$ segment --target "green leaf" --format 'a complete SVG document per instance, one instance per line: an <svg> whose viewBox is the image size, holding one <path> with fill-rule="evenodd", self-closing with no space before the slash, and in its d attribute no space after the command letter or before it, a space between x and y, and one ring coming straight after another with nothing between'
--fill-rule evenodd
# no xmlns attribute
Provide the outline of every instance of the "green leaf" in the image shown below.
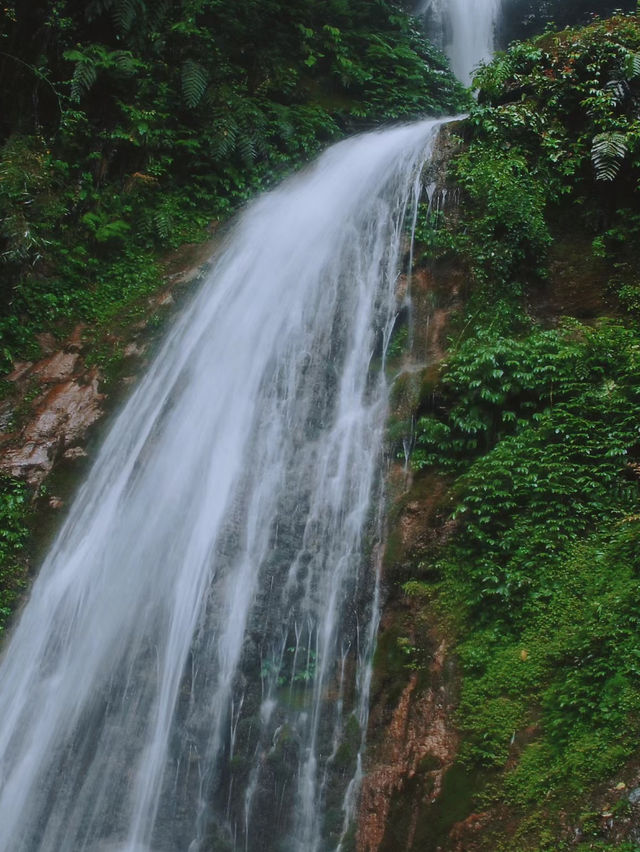
<svg viewBox="0 0 640 852"><path fill-rule="evenodd" d="M197 62L191 59L187 59L183 64L181 77L182 85L182 92L186 105L191 109L195 108L200 102L206 90L208 81L208 74L205 68Z"/></svg>
<svg viewBox="0 0 640 852"><path fill-rule="evenodd" d="M593 139L592 144L591 157L596 173L596 179L600 181L613 181L619 173L623 162L628 152L628 143L626 135L618 132L607 132L596 135Z"/></svg>

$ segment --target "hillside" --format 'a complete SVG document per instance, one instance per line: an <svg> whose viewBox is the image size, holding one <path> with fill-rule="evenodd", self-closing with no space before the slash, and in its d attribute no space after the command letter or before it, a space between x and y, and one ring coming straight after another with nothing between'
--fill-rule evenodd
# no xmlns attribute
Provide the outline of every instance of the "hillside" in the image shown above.
<svg viewBox="0 0 640 852"><path fill-rule="evenodd" d="M380 743L365 790L361 849L484 850L637 849L637 806L640 799L638 625L640 617L640 350L639 177L640 26L636 16L622 16L515 44L477 75L478 101L459 133L446 184L450 201L441 212L423 216L417 235L423 250L415 279L423 349L440 358L437 367L400 374L391 433L400 460L412 440L410 491L400 488L390 528L387 567L392 599L380 638L372 736ZM387 808L385 832L367 841L367 823Z"/></svg>
<svg viewBox="0 0 640 852"><path fill-rule="evenodd" d="M82 460L78 440L101 415L104 393L111 378L135 369L135 355L145 352L173 297L167 290L203 252L178 248L208 238L251 197L301 166L331 141L387 121L458 111L468 103L467 95L447 70L445 58L420 35L415 22L388 0L296 0L292 2L245 0L184 0L175 3L122 0L16 2L0 8L0 373L11 377L1 383L0 417L5 474L0 491L0 571L0 630L21 594L30 560L36 558L40 546L30 531L50 526L39 513L33 516L33 497L60 505L61 484L40 490L42 481L67 449Z"/></svg>
<svg viewBox="0 0 640 852"><path fill-rule="evenodd" d="M640 848L640 330L640 23L637 14L620 14L514 43L476 76L477 103L454 81L441 54L418 33L415 22L387 0L184 0L180 3L107 0L16 3L0 9L0 353L2 358L0 530L0 631L9 624L64 506L86 469L86 435L134 384L175 304L185 299L211 248L247 199L303 165L331 140L390 121L470 110L469 117L446 130L426 179L434 195L418 209L412 280L414 316L401 311L389 349L392 407L388 436L389 506L384 572L386 600L374 666L368 760L357 836L344 842L359 852L557 852L561 850L635 852ZM586 19L584 4L547 4L534 22L531 2L512 0L502 38ZM316 665L310 656L299 680L313 682ZM345 740L344 763L355 762L354 744Z"/></svg>

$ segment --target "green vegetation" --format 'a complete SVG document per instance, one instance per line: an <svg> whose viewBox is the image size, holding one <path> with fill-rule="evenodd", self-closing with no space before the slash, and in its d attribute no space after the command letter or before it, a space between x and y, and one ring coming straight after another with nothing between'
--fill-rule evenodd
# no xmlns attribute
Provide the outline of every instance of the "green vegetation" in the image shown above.
<svg viewBox="0 0 640 852"><path fill-rule="evenodd" d="M634 778L640 722L640 27L637 16L621 14L583 28L544 33L501 54L475 79L480 95L463 130L464 144L451 172L462 193L461 215L427 220L423 207L416 238L429 262L462 264L469 272L463 308L450 321L450 350L436 382L430 375L419 411L413 465L420 473L452 483L453 532L417 558L405 591L424 607L437 607L455 634L463 676L457 723L464 739L455 772L444 779L455 807L441 821L446 830L470 808L505 803L507 828L486 829L486 850L604 849L631 852L638 847L604 837L596 789ZM271 185L330 141L376 122L460 110L469 104L441 58L391 0L100 0L14 1L0 8L0 369L7 370L16 357L38 353L35 335L45 329L63 336L78 319L88 322L97 341L117 322L135 319L142 298L159 284L159 253L202 235L209 222L227 217L257 190ZM22 553L28 534L29 498L24 484L6 477L0 484L0 631L26 582ZM429 678L423 641L404 624L389 628L377 651L395 692L410 671ZM511 0L504 29L575 19L585 4ZM278 685L295 684L302 690L315 676L315 659L288 651ZM403 326L394 337L388 357L400 358L408 335ZM611 804L614 821L630 807L623 795ZM583 832L580 844L566 838L568 826ZM560 293L567 277L579 295ZM274 663L265 661L262 676L275 676ZM353 760L350 739L339 760Z"/></svg>
<svg viewBox="0 0 640 852"><path fill-rule="evenodd" d="M29 513L29 503L27 489L24 482L3 475L0 479L0 633L2 632L26 585L26 568L23 550L29 535L28 521Z"/></svg>
<svg viewBox="0 0 640 852"><path fill-rule="evenodd" d="M513 40L526 38L538 34L550 25L560 28L580 23L587 24L596 16L607 17L620 10L630 12L636 8L636 0L504 0L503 11L499 25L499 36L502 43L507 44Z"/></svg>
<svg viewBox="0 0 640 852"><path fill-rule="evenodd" d="M461 213L435 227L423 221L417 233L433 262L464 262L471 281L464 308L451 321L450 351L419 412L414 469L453 477L454 529L445 544L425 558L405 592L433 597L425 580L436 577L436 604L452 624L462 669L462 690L457 719L463 738L460 759L470 772L492 778L473 807L504 803L509 829L490 825L482 849L555 850L574 847L569 830L581 830L585 849L634 849L607 839L596 791L634 777L640 730L640 269L638 250L640 197L640 23L636 16L622 16L515 45L478 74L479 99L464 130L465 143L451 170L463 192ZM568 274L578 287L575 316L565 316L553 306ZM610 805L614 822L629 810L628 800L619 792ZM574 239L586 250L578 260L563 249ZM597 288L599 309L581 308L581 292L587 304Z"/></svg>
<svg viewBox="0 0 640 852"><path fill-rule="evenodd" d="M31 3L7 2L0 11L0 367L6 371L15 357L34 350L34 334L41 329L65 331L73 320L87 320L94 329L107 327L117 313L159 283L158 252L203 235L206 223L226 216L253 193L269 185L340 134L386 120L459 109L467 97L448 72L443 58L422 38L407 15L386 0L181 0L175 3L138 0L39 0Z"/></svg>
<svg viewBox="0 0 640 852"><path fill-rule="evenodd" d="M86 364L98 364L106 381L117 372L124 348L119 337L148 314L147 297L162 284L161 256L182 243L204 239L210 224L226 219L250 197L304 163L330 140L384 121L459 110L468 97L448 71L444 58L420 35L410 17L388 0L95 0L9 0L0 7L0 373L7 373L17 359L41 357L37 334L46 332L62 339L81 321L90 349ZM18 556L27 538L29 496L23 486L11 479L0 488L0 527L6 540L0 547L0 630L16 603L25 581L24 557ZM18 426L31 401L26 395L14 407L12 427ZM294 681L311 680L313 664L291 674ZM4 394L16 396L8 382Z"/></svg>

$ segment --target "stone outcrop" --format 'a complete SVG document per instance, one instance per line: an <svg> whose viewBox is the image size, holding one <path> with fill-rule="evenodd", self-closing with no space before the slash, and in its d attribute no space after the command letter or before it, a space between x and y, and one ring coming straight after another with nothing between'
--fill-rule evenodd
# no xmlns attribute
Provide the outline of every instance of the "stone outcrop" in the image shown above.
<svg viewBox="0 0 640 852"><path fill-rule="evenodd" d="M379 852L382 848L413 849L416 838L417 823L426 805L436 801L441 792L444 775L455 759L457 747L457 735L451 721L453 693L446 674L447 647L444 639L435 650L429 668L430 686L421 689L419 673L413 671L394 709L389 724L385 726L381 744L375 751L375 762L365 778L362 792L356 852ZM399 827L392 817L392 807L402 799L403 818Z"/></svg>
<svg viewBox="0 0 640 852"><path fill-rule="evenodd" d="M99 391L100 374L95 368L74 376L74 371L79 355L62 351L31 366L21 378L22 383L36 378L48 387L38 396L28 420L8 447L4 448L0 455L0 470L14 476L26 479L30 485L36 486L42 483L60 457L79 442L84 441L87 431L103 414L102 403L106 396Z"/></svg>
<svg viewBox="0 0 640 852"><path fill-rule="evenodd" d="M379 640L369 728L369 746L360 806L356 844L356 852L435 852L440 843L429 822L437 823L447 836L455 827L456 816L444 821L436 815L447 775L455 765L460 740L453 721L457 698L457 672L446 632L425 602L402 595L398 584L413 576L414 562L438 547L453 533L454 522L449 519L447 482L441 477L414 476L393 466L388 480L392 503L385 561L385 576L389 597L384 609ZM393 417L400 423L410 422L437 380L438 371L446 352L450 317L461 305L466 285L466 271L460 265L441 264L415 268L410 282L414 332L411 351L400 369L393 392ZM434 195L446 200L443 168L436 171ZM403 663L387 665L396 645L407 655ZM451 139L445 134L443 156L445 161ZM408 283L403 278L399 284L401 296Z"/></svg>
<svg viewBox="0 0 640 852"><path fill-rule="evenodd" d="M50 333L42 333L36 338L43 356L40 360L17 363L5 380L14 389L0 406L0 472L23 479L35 489L43 483L59 461L79 458L87 454L84 447L90 428L101 419L106 409L111 388L105 387L103 374L97 367L87 365L87 326L79 323L65 340L59 341ZM165 283L147 302L145 313L147 318L118 333L109 335L109 343L121 350L124 361L136 372L143 366L149 344L147 331L148 319L160 310L168 310L175 302L174 291L202 277L218 242L217 237L198 245L185 245L165 261ZM64 504L57 496L49 500L50 507L59 508ZM119 383L124 386L132 383L132 376L122 376Z"/></svg>

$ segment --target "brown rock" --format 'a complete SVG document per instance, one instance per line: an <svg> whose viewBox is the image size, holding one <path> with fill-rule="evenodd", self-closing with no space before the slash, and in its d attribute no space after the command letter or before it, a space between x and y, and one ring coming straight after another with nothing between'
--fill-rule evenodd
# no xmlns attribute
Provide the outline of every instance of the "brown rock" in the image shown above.
<svg viewBox="0 0 640 852"><path fill-rule="evenodd" d="M16 382L23 378L29 371L33 365L33 362L15 362L13 371L5 377L7 381Z"/></svg>
<svg viewBox="0 0 640 852"><path fill-rule="evenodd" d="M64 458L73 460L78 458L85 457L88 455L86 451L83 447L79 446L75 446L67 449L64 453Z"/></svg>
<svg viewBox="0 0 640 852"><path fill-rule="evenodd" d="M214 233L216 229L215 226L212 230L212 238L202 243L194 244L184 244L164 258L165 276L172 286L176 284L185 284L200 277L220 244L220 237Z"/></svg>
<svg viewBox="0 0 640 852"><path fill-rule="evenodd" d="M425 800L434 802L440 794L445 773L453 763L456 754L458 739L450 717L450 702L442 681L447 652L446 643L440 642L433 655L430 670L431 687L418 692L418 675L413 673L397 704L384 734L383 745L363 783L356 844L357 852L377 852L384 840L392 801L397 797L402 797L406 784L420 772L422 783L422 794L414 804L408 829L407 848L412 847L420 807L424 807ZM426 771L422 768L425 762L432 768Z"/></svg>
<svg viewBox="0 0 640 852"><path fill-rule="evenodd" d="M90 376L87 384L80 384L74 380L65 382L53 388L47 395L39 407L34 420L25 429L24 434L27 441L37 441L41 439L57 436L66 447L71 445L74 441L83 436L87 428L95 422L101 415L100 403L104 397L98 390L98 377L94 371Z"/></svg>
<svg viewBox="0 0 640 852"><path fill-rule="evenodd" d="M57 385L50 390L38 406L33 418L24 429L20 437L20 446L7 450L0 462L0 469L7 471L12 475L26 478L31 485L39 485L50 471L56 459L64 450L83 438L87 430L102 414L101 403L104 397L98 390L98 375L94 370L89 376L89 383L81 384L76 380L70 380Z"/></svg>
<svg viewBox="0 0 640 852"><path fill-rule="evenodd" d="M81 323L76 325L66 342L65 347L68 352L80 352L84 347L84 332L86 328L85 324Z"/></svg>
<svg viewBox="0 0 640 852"><path fill-rule="evenodd" d="M141 357L146 352L147 346L145 345L141 345L135 342L132 342L125 347L123 351L124 357Z"/></svg>
<svg viewBox="0 0 640 852"><path fill-rule="evenodd" d="M166 306L170 305L174 303L174 299L173 295L170 290L164 292L158 300L157 303L160 306Z"/></svg>
<svg viewBox="0 0 640 852"><path fill-rule="evenodd" d="M74 352L67 352L59 351L51 356L35 364L31 371L31 375L35 375L44 383L53 383L66 381L72 377L75 370L79 355Z"/></svg>
<svg viewBox="0 0 640 852"><path fill-rule="evenodd" d="M36 335L34 335L42 351L46 356L54 353L58 347L58 343L55 337L50 333L44 332Z"/></svg>
<svg viewBox="0 0 640 852"><path fill-rule="evenodd" d="M450 838L454 843L456 852L463 852L468 849L469 837L480 832L491 819L491 814L487 812L472 814L464 820L456 824L452 829L450 833Z"/></svg>
<svg viewBox="0 0 640 852"><path fill-rule="evenodd" d="M15 477L24 478L32 485L40 484L49 472L54 463L49 454L49 447L46 443L38 444L29 442L18 448L12 448L5 453L0 464L0 469Z"/></svg>

